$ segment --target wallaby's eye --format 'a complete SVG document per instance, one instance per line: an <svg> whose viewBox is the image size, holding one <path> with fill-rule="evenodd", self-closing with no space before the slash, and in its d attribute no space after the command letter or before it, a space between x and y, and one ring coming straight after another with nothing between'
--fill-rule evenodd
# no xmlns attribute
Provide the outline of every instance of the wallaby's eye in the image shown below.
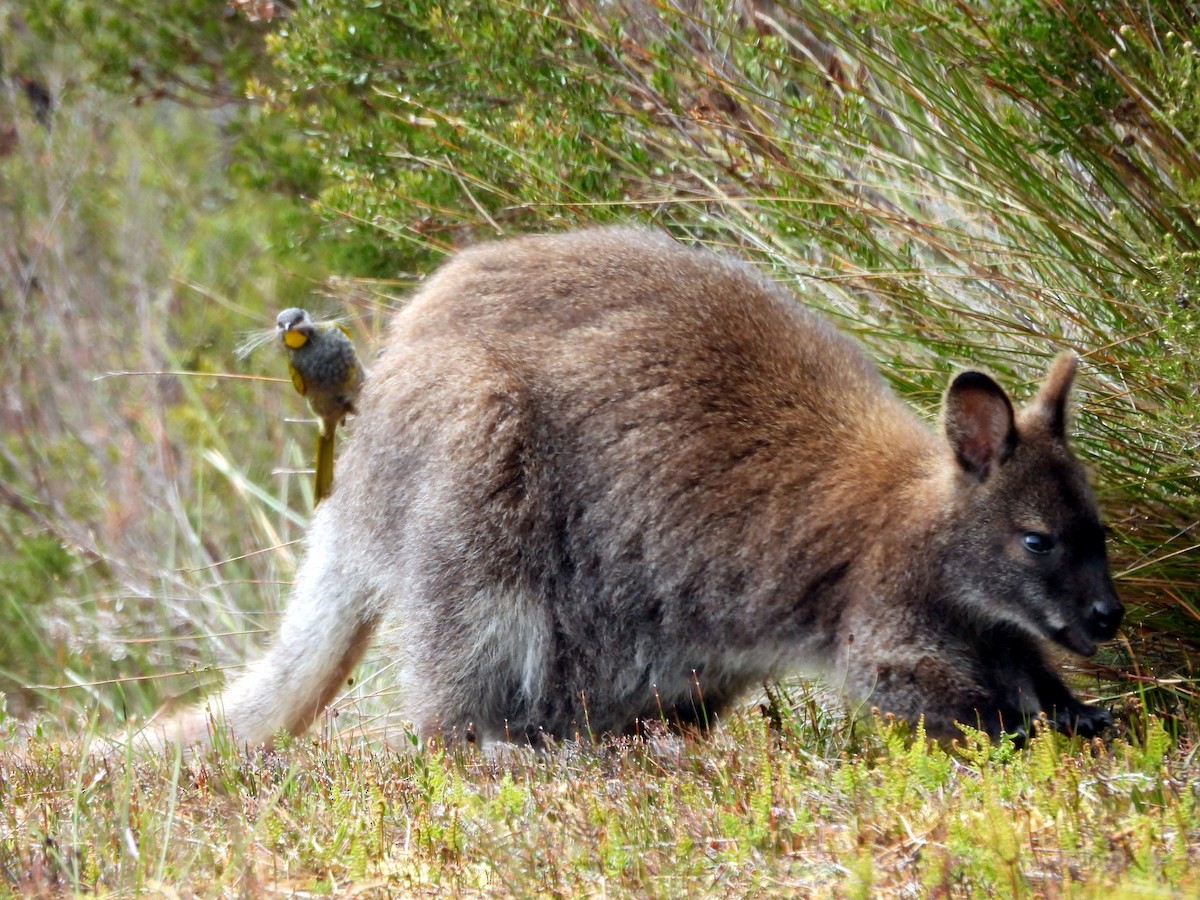
<svg viewBox="0 0 1200 900"><path fill-rule="evenodd" d="M1054 548L1054 541L1052 537L1043 533L1035 531L1026 531L1022 537L1023 546L1030 552L1039 555L1043 555L1048 553Z"/></svg>

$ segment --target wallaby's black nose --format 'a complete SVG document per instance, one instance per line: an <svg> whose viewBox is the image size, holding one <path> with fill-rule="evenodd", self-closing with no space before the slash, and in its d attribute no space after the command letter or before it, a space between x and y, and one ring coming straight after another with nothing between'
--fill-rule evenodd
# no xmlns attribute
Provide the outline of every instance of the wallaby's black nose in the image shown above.
<svg viewBox="0 0 1200 900"><path fill-rule="evenodd" d="M1123 618L1124 608L1120 601L1115 598L1096 601L1093 605L1088 623L1089 629L1094 636L1101 639L1107 639L1114 635Z"/></svg>

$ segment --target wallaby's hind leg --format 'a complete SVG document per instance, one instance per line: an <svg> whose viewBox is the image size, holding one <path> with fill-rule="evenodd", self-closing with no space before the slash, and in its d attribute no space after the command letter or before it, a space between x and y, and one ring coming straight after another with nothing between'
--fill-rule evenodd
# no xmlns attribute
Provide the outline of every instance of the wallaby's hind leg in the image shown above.
<svg viewBox="0 0 1200 900"><path fill-rule="evenodd" d="M370 644L378 622L367 581L348 570L346 555L340 552L331 517L318 515L310 534L308 550L299 571L279 632L267 653L209 703L161 723L152 723L140 736L154 746L176 741L187 746L210 743L212 726L226 730L236 742L252 746L269 745L275 735L282 731L298 734L304 731L337 693Z"/></svg>

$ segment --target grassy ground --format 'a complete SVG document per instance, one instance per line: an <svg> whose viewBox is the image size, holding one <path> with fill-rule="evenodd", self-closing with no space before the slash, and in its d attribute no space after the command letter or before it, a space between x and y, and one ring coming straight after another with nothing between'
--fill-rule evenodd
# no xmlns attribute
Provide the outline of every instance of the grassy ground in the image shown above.
<svg viewBox="0 0 1200 900"><path fill-rule="evenodd" d="M255 895L260 893L926 896L1185 896L1197 893L1197 689L1191 662L1200 640L1197 486L1200 132L1194 119L1195 25L1171 3L1157 20L1118 2L1098 31L1081 19L1076 31L1017 15L982 24L960 16L964 5L857 3L871 27L818 4L643 4L616 27L597 15L578 19L580 41L538 49L596 87L598 128L585 148L590 188L567 183L581 152L537 118L533 96L486 106L488 116L512 116L485 137L507 180L467 157L444 161L438 197L396 196L391 173L346 169L336 199L347 223L373 220L368 242L418 249L384 279L329 279L313 224L293 203L230 178L238 142L222 111L125 102L80 77L67 47L28 47L28 35L3 33L6 65L34 53L57 101L53 131L41 124L18 91L0 92L2 123L15 135L0 163L0 322L4 398L0 412L0 891ZM73 736L151 712L165 697L192 696L251 654L275 625L312 501L304 470L313 433L271 347L240 360L235 349L289 304L346 315L368 359L389 308L454 237L615 218L644 220L753 259L861 338L901 392L932 417L948 372L969 362L993 369L1022 394L1059 348L1085 356L1076 429L1112 527L1116 580L1133 613L1119 641L1072 677L1123 715L1113 743L1080 745L1049 737L1022 751L967 742L955 753L853 728L799 688L762 715L754 703L711 738L590 746L493 760L386 748L408 745L389 713L386 656L365 667L320 734L264 757L227 748L198 760L87 758ZM438 110L422 109L421 127L446 147L479 133L460 109L434 134ZM410 115L398 98L377 94L366 130ZM1024 56L1028 27L1055 39L1045 68ZM331 51L330 57L387 70L388 59ZM387 133L360 137L393 159ZM1061 72L1117 73L1107 80L1061 79ZM416 191L429 173L416 170L403 185Z"/></svg>
<svg viewBox="0 0 1200 900"><path fill-rule="evenodd" d="M347 895L629 896L1004 897L1165 897L1195 895L1200 851L1196 763L1150 719L1129 742L1082 744L1044 735L1023 752L966 737L952 753L882 730L852 736L844 722L829 722L799 693L793 703L738 716L706 740L652 734L647 740L562 746L540 755L514 749L493 758L414 749L395 753L359 740L303 739L265 756L226 747L197 760L138 758L102 762L46 741L0 744L0 877L20 893L147 893L171 896Z"/></svg>

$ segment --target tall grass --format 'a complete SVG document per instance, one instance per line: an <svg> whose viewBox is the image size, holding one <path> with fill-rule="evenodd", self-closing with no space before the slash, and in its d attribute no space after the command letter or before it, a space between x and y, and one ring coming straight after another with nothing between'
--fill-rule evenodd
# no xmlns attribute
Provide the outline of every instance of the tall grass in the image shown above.
<svg viewBox="0 0 1200 900"><path fill-rule="evenodd" d="M435 98L376 88L368 125L353 120L361 98L329 103L373 151L336 157L338 119L327 110L313 125L332 130L317 152L336 180L317 208L379 259L427 259L464 234L636 217L755 259L866 343L896 386L931 417L950 371L979 364L1028 391L1051 355L1066 347L1084 357L1077 443L1093 465L1112 537L1119 587L1135 609L1123 644L1104 658L1140 686L1158 680L1186 702L1191 693L1188 649L1200 639L1196 425L1199 129L1191 105L1197 27L1182 6L1045 7L863 2L834 10L818 3L626 3L576 3L557 11L515 4L532 36L529 82L504 85L513 102L430 106ZM0 347L6 379L18 387L2 413L6 574L0 663L13 709L41 703L71 715L97 706L144 712L159 699L213 679L201 669L242 660L274 618L307 512L306 426L286 422L301 406L285 387L265 379L283 375L268 348L241 362L232 351L285 304L346 309L368 347L388 306L403 302L404 280L321 281L293 205L228 181L236 134L215 114L174 106L132 108L62 75L52 86L62 103L52 133L35 122L15 92L2 98L21 140L4 160L4 228L17 238L2 260L5 325L15 338ZM476 154L407 156L390 148L386 131L414 119ZM554 132L556 72L588 87L590 133ZM515 54L523 39L507 17L480 13L477 24ZM288 21L293 35L320 34L324 6ZM283 44L275 56L299 78L313 58ZM463 35L440 19L441 33L473 53L489 34ZM357 56L352 60L367 85L389 59ZM470 90L487 84L488 67L472 61ZM144 675L175 672L179 678L140 682Z"/></svg>
<svg viewBox="0 0 1200 900"><path fill-rule="evenodd" d="M261 359L248 369L234 358L241 332L270 325L274 303L308 294L303 271L285 271L271 255L268 228L278 220L268 201L231 196L220 160L226 153L219 128L185 109L136 109L73 82L51 84L61 102L51 131L34 121L17 94L3 96L6 118L20 125L19 141L2 164L2 227L8 244L0 262L0 315L7 338L0 346L5 392L0 460L5 591L0 592L0 685L13 711L39 705L64 715L100 706L145 714L157 697L185 689L197 679L187 675L145 690L140 680L250 651L250 638L269 626L305 518L304 481L272 470L302 465L307 434L284 419L302 411L269 377L286 375Z"/></svg>
<svg viewBox="0 0 1200 900"><path fill-rule="evenodd" d="M624 60L626 114L641 127L655 159L679 160L678 177L663 178L661 167L630 170L657 219L698 238L726 243L759 257L808 300L831 310L880 356L898 388L929 409L949 370L966 364L987 366L1013 384L1030 383L1054 353L1068 348L1085 359L1077 443L1093 465L1114 540L1118 584L1135 609L1129 644L1152 665L1165 661L1155 650L1179 636L1194 645L1200 634L1200 472L1197 403L1200 282L1200 134L1194 115L1197 23L1182 5L1045 7L1018 3L985 8L903 2L832 8L822 4L747 3L734 12L701 4L626 5L640 10L607 46L612 58ZM1190 675L1187 652L1167 663ZM1074 71L1057 67L1056 53L1070 54Z"/></svg>

